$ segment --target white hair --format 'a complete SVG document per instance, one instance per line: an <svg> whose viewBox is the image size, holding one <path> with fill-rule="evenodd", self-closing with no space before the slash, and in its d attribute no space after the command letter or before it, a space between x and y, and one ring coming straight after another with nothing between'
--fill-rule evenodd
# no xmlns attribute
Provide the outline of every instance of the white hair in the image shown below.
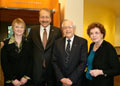
<svg viewBox="0 0 120 86"><path fill-rule="evenodd" d="M73 21L68 19L64 19L61 26L64 27L64 22L69 21L73 23L73 27L76 28L76 26Z"/></svg>

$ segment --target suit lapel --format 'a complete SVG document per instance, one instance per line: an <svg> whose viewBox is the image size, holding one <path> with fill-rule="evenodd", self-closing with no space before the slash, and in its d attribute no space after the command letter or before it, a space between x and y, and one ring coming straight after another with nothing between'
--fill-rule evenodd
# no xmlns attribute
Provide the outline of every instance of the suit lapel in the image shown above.
<svg viewBox="0 0 120 86"><path fill-rule="evenodd" d="M40 35L40 26L36 31L35 35L36 34L37 34L35 38L34 36L35 43L40 49L42 47L43 49L43 46ZM41 46L40 47L40 45L41 45Z"/></svg>
<svg viewBox="0 0 120 86"><path fill-rule="evenodd" d="M75 50L76 50L77 46L77 39L75 35L74 37L72 45L71 52L71 54L70 52L71 56L73 55Z"/></svg>
<svg viewBox="0 0 120 86"><path fill-rule="evenodd" d="M64 46L62 46L63 48L63 52L67 52L65 50L65 44L66 38L63 38L63 44L60 44Z"/></svg>
<svg viewBox="0 0 120 86"><path fill-rule="evenodd" d="M66 38L64 37L62 42L60 42L60 45L62 46L60 46L63 54L64 56L63 57L66 57L65 44ZM62 59L64 60L65 58Z"/></svg>
<svg viewBox="0 0 120 86"><path fill-rule="evenodd" d="M51 25L50 30L49 37L47 42L46 49L50 47L48 46L50 46L52 41L53 41L54 30L52 26Z"/></svg>

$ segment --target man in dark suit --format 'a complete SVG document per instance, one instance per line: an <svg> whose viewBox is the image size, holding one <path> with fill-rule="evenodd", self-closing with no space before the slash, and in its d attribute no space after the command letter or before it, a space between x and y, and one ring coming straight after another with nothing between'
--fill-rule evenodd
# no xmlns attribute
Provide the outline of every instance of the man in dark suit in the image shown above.
<svg viewBox="0 0 120 86"><path fill-rule="evenodd" d="M68 20L64 20L62 24L62 30L65 37L63 38L58 39L55 43L53 51L53 64L56 74L58 82L58 85L56 86L82 86L82 78L86 63L87 55L87 41L84 39L75 35L74 34L75 30L75 26L72 21Z"/></svg>
<svg viewBox="0 0 120 86"><path fill-rule="evenodd" d="M53 50L53 46L56 39L60 38L62 36L61 31L60 29L54 26L50 25L51 21L51 10L44 8L45 9L41 9L39 13L39 19L40 25L36 26L32 28L29 34L28 39L31 40L31 41L33 45L33 80L34 86L55 86L55 80L53 68L51 63L51 59Z"/></svg>

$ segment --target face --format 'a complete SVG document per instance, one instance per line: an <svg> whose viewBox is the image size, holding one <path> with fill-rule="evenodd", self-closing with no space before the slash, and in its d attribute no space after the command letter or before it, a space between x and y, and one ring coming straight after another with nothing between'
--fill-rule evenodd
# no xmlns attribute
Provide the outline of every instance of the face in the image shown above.
<svg viewBox="0 0 120 86"><path fill-rule="evenodd" d="M96 27L90 30L90 37L93 42L97 43L101 42L102 39L103 41L103 35L100 31L99 28Z"/></svg>
<svg viewBox="0 0 120 86"><path fill-rule="evenodd" d="M40 24L44 27L47 27L51 22L51 20L50 13L44 10L41 10L40 13L39 20Z"/></svg>
<svg viewBox="0 0 120 86"><path fill-rule="evenodd" d="M69 38L73 37L75 31L75 27L73 26L73 22L71 21L64 21L62 28L63 33L65 37Z"/></svg>
<svg viewBox="0 0 120 86"><path fill-rule="evenodd" d="M15 23L15 26L14 24L13 29L14 35L18 36L22 36L24 33L25 28L23 24L19 24Z"/></svg>

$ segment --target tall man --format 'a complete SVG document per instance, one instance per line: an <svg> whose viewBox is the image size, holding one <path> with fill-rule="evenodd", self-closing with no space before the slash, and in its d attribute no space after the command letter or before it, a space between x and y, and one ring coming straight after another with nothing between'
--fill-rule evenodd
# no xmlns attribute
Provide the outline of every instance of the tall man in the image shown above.
<svg viewBox="0 0 120 86"><path fill-rule="evenodd" d="M60 29L51 25L50 26L51 20L51 10L44 8L45 9L41 9L39 13L39 19L40 25L36 26L32 28L28 37L28 39L32 41L33 47L33 78L34 86L54 86L55 84L54 79L55 81L54 75L53 66L52 68L51 59L53 50L53 46L56 39L60 38L62 35Z"/></svg>
<svg viewBox="0 0 120 86"><path fill-rule="evenodd" d="M53 63L57 78L58 82L58 85L56 86L82 86L82 76L85 68L87 56L87 41L84 39L75 35L74 34L75 30L75 26L72 21L68 20L64 20L62 24L62 30L65 37L63 38L58 39L55 43L53 51Z"/></svg>

